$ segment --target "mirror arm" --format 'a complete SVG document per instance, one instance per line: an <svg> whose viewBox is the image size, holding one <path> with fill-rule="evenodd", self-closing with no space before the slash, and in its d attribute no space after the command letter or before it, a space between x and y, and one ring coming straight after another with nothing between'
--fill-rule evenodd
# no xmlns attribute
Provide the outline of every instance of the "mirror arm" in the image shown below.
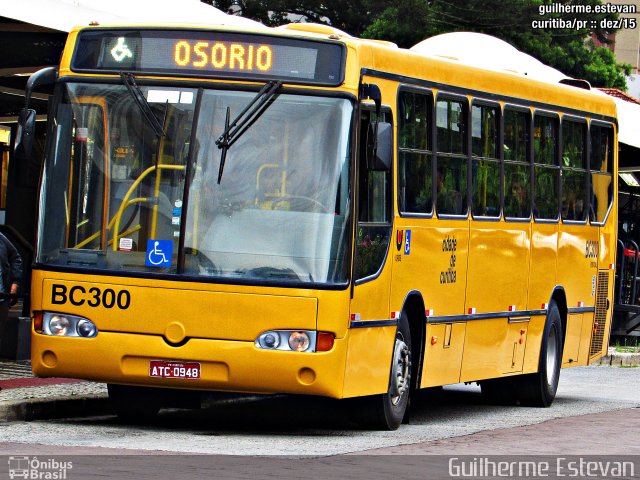
<svg viewBox="0 0 640 480"><path fill-rule="evenodd" d="M362 99L369 99L374 101L376 109L376 118L378 118L380 114L381 110L381 92L379 88L376 84L361 84L361 88L360 95Z"/></svg>
<svg viewBox="0 0 640 480"><path fill-rule="evenodd" d="M25 109L28 109L31 97L32 94L36 87L43 85L49 85L55 83L57 76L57 67L46 67L32 74L28 79L25 90Z"/></svg>
<svg viewBox="0 0 640 480"><path fill-rule="evenodd" d="M375 109L376 117L374 124L373 141L373 153L374 159L377 152L378 144L378 127L380 119L381 107L381 92L379 87L375 84L361 84L361 89L360 94L361 98L373 100L375 105Z"/></svg>

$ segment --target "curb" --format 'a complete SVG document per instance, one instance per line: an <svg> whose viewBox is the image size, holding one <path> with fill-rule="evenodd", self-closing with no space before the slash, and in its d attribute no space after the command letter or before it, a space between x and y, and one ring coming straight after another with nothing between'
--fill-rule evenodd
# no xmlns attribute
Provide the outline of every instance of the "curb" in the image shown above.
<svg viewBox="0 0 640 480"><path fill-rule="evenodd" d="M113 413L107 395L87 395L82 397L59 397L52 399L30 399L5 402L0 403L0 422L19 421L29 421L71 417L100 415Z"/></svg>
<svg viewBox="0 0 640 480"><path fill-rule="evenodd" d="M640 353L610 353L609 355L602 357L598 363L600 365L605 365L623 367L640 367Z"/></svg>

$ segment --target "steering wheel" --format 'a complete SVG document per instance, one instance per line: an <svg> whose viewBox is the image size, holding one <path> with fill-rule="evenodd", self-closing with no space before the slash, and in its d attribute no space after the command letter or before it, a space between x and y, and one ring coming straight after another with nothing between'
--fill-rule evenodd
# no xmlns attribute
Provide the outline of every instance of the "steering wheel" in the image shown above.
<svg viewBox="0 0 640 480"><path fill-rule="evenodd" d="M323 213L332 213L330 209L316 199L310 197L299 195L283 195L285 196L280 196L273 200L274 205L287 201L293 200L294 201L300 201L305 202L312 205L316 209L310 211L320 211Z"/></svg>

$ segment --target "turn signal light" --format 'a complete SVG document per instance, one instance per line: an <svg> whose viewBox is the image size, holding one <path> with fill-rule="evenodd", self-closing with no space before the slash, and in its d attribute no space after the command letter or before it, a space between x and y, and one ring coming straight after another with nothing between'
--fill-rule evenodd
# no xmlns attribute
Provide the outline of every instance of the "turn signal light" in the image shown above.
<svg viewBox="0 0 640 480"><path fill-rule="evenodd" d="M42 312L38 311L34 312L33 319L33 326L34 330L38 333L42 333L43 331L43 317Z"/></svg>
<svg viewBox="0 0 640 480"><path fill-rule="evenodd" d="M316 342L316 351L319 352L325 351L329 351L333 348L335 337L334 333L324 332L318 332Z"/></svg>

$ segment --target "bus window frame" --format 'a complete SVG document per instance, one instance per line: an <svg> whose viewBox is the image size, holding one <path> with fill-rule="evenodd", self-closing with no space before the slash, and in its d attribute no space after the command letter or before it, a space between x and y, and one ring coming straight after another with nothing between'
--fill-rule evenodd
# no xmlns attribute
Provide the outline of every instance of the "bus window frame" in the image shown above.
<svg viewBox="0 0 640 480"><path fill-rule="evenodd" d="M590 172L590 133L589 124L587 118L569 114L563 114L560 120L559 127L559 142L560 152L558 158L561 170L559 191L560 197L560 220L563 224L572 225L587 225L589 218L589 207L590 203L589 194L591 185ZM564 151L564 142L563 133L565 121L582 124L586 127L583 130L583 142L582 169L586 174L585 194L584 203L585 201L586 214L584 220L574 220L562 218L563 200L563 182L565 170L579 172L580 170L573 167L564 167L562 160L562 155Z"/></svg>
<svg viewBox="0 0 640 480"><path fill-rule="evenodd" d="M588 119L587 134L587 138L588 142L587 147L587 155L588 189L588 194L590 194L591 180L591 172L599 172L595 170L591 170L591 155L592 151L591 136L591 126L594 125L602 128L606 128L610 129L612 144L610 147L610 155L615 156L618 148L616 130L617 130L617 126L610 122L596 119ZM604 227L613 208L614 200L612 194L608 202L608 206L607 211L602 222L592 222L588 213L587 217L589 224L595 227ZM616 172L613 172L613 167L611 172L607 172L610 176L612 182L616 181ZM612 167L614 163L617 164L617 158L616 161L612 158Z"/></svg>
<svg viewBox="0 0 640 480"><path fill-rule="evenodd" d="M468 110L468 125L470 125L468 139L468 149L471 166L468 173L468 188L470 189L468 210L471 217L474 221L489 222L497 222L501 221L504 211L504 183L502 180L504 176L503 142L502 131L503 114L501 106L499 102L494 101L482 98L471 97ZM477 216L473 214L472 201L471 195L472 191L472 168L474 159L480 161L484 160L495 161L499 164L499 211L497 216ZM496 124L497 132L496 146L497 150L497 158L477 157L473 155L472 116L472 110L474 106L482 106L491 107L497 109L497 120Z"/></svg>
<svg viewBox="0 0 640 480"><path fill-rule="evenodd" d="M428 138L431 148L428 152L431 156L431 181L432 185L431 212L427 213L411 212L406 212L401 208L399 203L400 187L399 183L396 186L398 190L396 197L397 211L400 218L413 218L430 219L435 217L435 209L436 172L435 131L435 103L436 93L433 89L417 87L413 85L405 84L400 84L398 88L397 99L397 129L396 136L397 140L396 157L396 163L399 167L400 157L400 137L399 133L400 125L400 98L402 93L406 92L418 94L423 94L431 99L428 132ZM398 174L396 181L399 182L400 178Z"/></svg>
<svg viewBox="0 0 640 480"><path fill-rule="evenodd" d="M360 223L364 223L373 226L387 227L387 223L377 222L359 222L360 210L359 206L360 200L360 183L359 179L360 171L360 154L362 143L367 141L360 135L361 125L361 112L366 111L376 114L376 107L372 102L365 100L360 100L354 111L357 121L354 125L354 133L357 137L356 142L356 148L353 148L353 190L354 194L353 209L353 223L352 246L350 283L353 293L353 288L376 279L381 275L387 263L393 240L393 234L395 214L394 187L394 165L397 161L397 157L393 159L388 172L389 176L389 199L387 200L389 209L389 218L388 227L390 231L389 239L385 253L378 269L373 273L361 278L356 278L357 274L356 268L358 252L357 236ZM382 103L380 109L380 118L387 114L391 116L391 122L393 126L393 110L390 105ZM396 132L392 128L392 135L396 136ZM392 138L392 143L396 143L396 138ZM392 152L398 150L392 148Z"/></svg>
<svg viewBox="0 0 640 480"><path fill-rule="evenodd" d="M34 254L33 267L51 271L129 278L230 285L283 288L292 289L299 288L332 291L343 291L353 287L354 281L352 266L354 259L355 226L357 222L354 203L356 198L355 181L350 179L350 214L354 216L349 227L348 239L350 244L346 245L345 260L349 265L348 276L343 283L335 284L316 282L264 282L251 280L199 276L180 271L175 273L116 270L108 270L98 267L90 267L79 269L75 266L53 265L39 261L38 256ZM48 113L46 144L44 150L43 169L49 161L48 157L55 154L55 123L49 119L55 118L57 106L61 104L67 83L123 85L120 78L98 75L89 77L70 75L61 78L57 81L50 102L52 106ZM234 83L226 79L219 82L212 82L194 79L140 78L136 80L139 86L163 86L181 88L228 90L240 90L250 92L258 92L262 85L251 83ZM280 93L303 96L341 98L350 101L353 107L349 128L353 130L359 110L358 99L352 93L335 90L327 87L317 89L297 84L293 86L288 85L281 88ZM38 183L38 195L37 199L38 211L36 220L37 230L37 238L34 251L39 253L43 224L41 217L43 211L43 183L46 175L41 174ZM352 131L349 135L350 141L350 162L358 156L354 149L356 132ZM355 173L355 166L352 162L349 171L352 178Z"/></svg>
<svg viewBox="0 0 640 480"><path fill-rule="evenodd" d="M471 141L469 124L470 118L470 100L468 96L453 93L446 91L434 90L434 106L432 111L433 119L433 150L434 160L433 162L434 174L433 180L434 184L434 211L437 219L466 220L470 218L470 172L471 156L470 151ZM466 180L465 192L466 198L464 214L459 214L439 213L437 207L438 194L437 189L437 179L438 161L441 154L446 158L464 158L466 162ZM461 154L453 154L439 151L437 139L437 105L440 100L447 100L462 103L463 108L462 117L464 119L463 144L465 151Z"/></svg>
<svg viewBox="0 0 640 480"><path fill-rule="evenodd" d="M501 201L502 217L506 223L530 223L534 217L533 213L534 209L534 155L533 144L532 140L534 131L534 116L531 108L523 105L504 102L501 114L500 130L499 139L500 143L501 171L501 183L502 197ZM523 166L528 164L529 172L529 191L530 195L529 202L529 215L526 217L511 217L505 215L506 190L505 185L505 165L507 162ZM526 160L522 161L505 159L504 151L505 141L505 122L507 110L527 114L527 136L525 143Z"/></svg>
<svg viewBox="0 0 640 480"><path fill-rule="evenodd" d="M557 135L554 151L555 155L555 163L551 165L540 163L536 163L534 142L532 140L529 147L530 151L532 168L531 172L532 178L532 209L531 214L535 223L546 224L559 224L561 221L561 184L562 180L561 176L562 168L560 164L561 148L561 134L560 127L562 119L561 112L551 110L534 108L531 112L531 116L530 135L533 140L535 132L535 121L536 115L555 119ZM536 218L535 213L535 185L536 179L535 168L537 164L546 168L550 167L560 172L556 184L558 195L556 203L556 216L554 219L540 218Z"/></svg>

